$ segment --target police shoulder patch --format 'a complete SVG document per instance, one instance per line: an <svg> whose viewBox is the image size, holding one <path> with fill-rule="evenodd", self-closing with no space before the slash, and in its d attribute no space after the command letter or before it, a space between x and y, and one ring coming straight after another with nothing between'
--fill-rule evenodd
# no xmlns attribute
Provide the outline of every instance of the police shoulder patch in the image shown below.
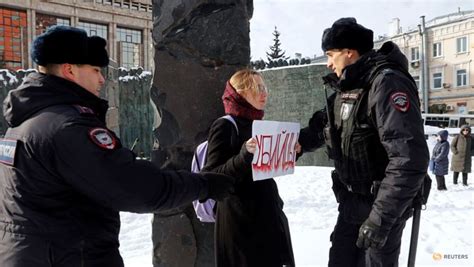
<svg viewBox="0 0 474 267"><path fill-rule="evenodd" d="M104 128L94 128L90 130L89 131L89 136L93 142L97 145L102 148L111 150L115 148L117 144L117 141L113 134L108 130Z"/></svg>
<svg viewBox="0 0 474 267"><path fill-rule="evenodd" d="M5 139L1 138L0 141L0 162L8 165L13 166L14 164L15 155L17 143L18 142L17 140Z"/></svg>
<svg viewBox="0 0 474 267"><path fill-rule="evenodd" d="M408 111L410 106L410 103L407 94L404 92L402 92L398 91L391 94L390 99L391 105L399 111L404 112Z"/></svg>

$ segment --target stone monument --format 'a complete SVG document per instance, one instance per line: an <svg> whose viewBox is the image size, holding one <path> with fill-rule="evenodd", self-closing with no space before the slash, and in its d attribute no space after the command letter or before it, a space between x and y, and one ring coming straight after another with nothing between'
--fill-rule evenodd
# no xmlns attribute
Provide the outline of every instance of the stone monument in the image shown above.
<svg viewBox="0 0 474 267"><path fill-rule="evenodd" d="M190 169L190 164L195 146L206 138L209 127L214 120L224 114L221 98L226 82L235 71L249 65L250 57L249 22L253 12L253 0L153 0L153 35L155 50L155 69L151 96L157 107L161 124L153 131L157 141L152 156L152 161L163 168L176 169ZM196 218L190 202L190 205L178 209L156 213L153 222L153 238L154 248L153 263L155 267L214 266L213 224L199 222Z"/></svg>

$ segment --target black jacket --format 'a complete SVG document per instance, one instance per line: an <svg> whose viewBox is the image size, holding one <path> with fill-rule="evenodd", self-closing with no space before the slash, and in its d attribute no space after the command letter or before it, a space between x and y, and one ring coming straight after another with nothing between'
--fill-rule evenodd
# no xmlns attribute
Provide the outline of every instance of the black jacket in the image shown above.
<svg viewBox="0 0 474 267"><path fill-rule="evenodd" d="M369 172L375 175L369 179L381 180L380 187L371 208L362 208L352 222L361 223L369 216L376 223L385 227L389 228L409 210L426 174L429 158L429 153L425 139L417 89L411 77L408 73L408 65L406 57L402 54L396 45L391 42L387 42L379 50L366 53L353 64L346 67L340 79L332 79L332 84L336 91L336 99L348 92L358 88L369 91L365 101L360 104L358 117L357 126L352 133L351 140L345 148L339 143L339 148L348 150L349 160L336 165L337 173L354 173L353 169L347 172L347 164L351 159L351 155L361 155L361 150L367 151L367 162L359 163L368 166L372 166L374 161L378 162L374 168L383 172ZM302 134L299 138L322 138L321 127L310 126L302 130L307 134ZM361 146L353 140L373 133L375 142ZM342 109L330 107L333 117L341 113ZM322 144L322 142L310 142L306 140L300 140L300 144ZM304 151L311 151L315 147L303 147ZM373 198L369 196L363 200L361 205L366 205L367 199ZM314 131L310 136L307 131ZM351 98L350 94L345 97Z"/></svg>
<svg viewBox="0 0 474 267"><path fill-rule="evenodd" d="M239 181L235 187L235 194L223 201L217 202L216 235L216 262L219 267L269 266L270 267L286 265L294 266L294 262L289 229L287 218L283 212L283 202L279 195L277 185L273 179L253 182L251 168L252 154L248 153L243 145L251 136L252 121L247 119L233 116L239 129L238 134L229 120L219 119L211 126L208 142L208 154L204 170L227 174L236 177Z"/></svg>
<svg viewBox="0 0 474 267"><path fill-rule="evenodd" d="M15 259L28 259L34 257L32 250L45 250L37 260L34 266L74 266L81 263L85 266L119 266L123 264L118 251L118 237L120 226L119 211L150 212L173 207L196 200L202 190L207 190L207 183L198 175L185 172L162 172L148 161L138 160L130 150L123 147L115 134L107 129L104 121L107 103L74 83L55 76L33 73L28 76L19 88L10 92L4 102L4 115L10 126L5 135L5 139L18 140L13 164L0 163L0 231L15 237L22 237L21 241L0 239L0 266L9 266L7 261L9 256ZM40 265L49 261L51 265ZM102 135L95 135L97 129ZM1 250L8 246L8 252ZM17 266L33 266L26 264Z"/></svg>

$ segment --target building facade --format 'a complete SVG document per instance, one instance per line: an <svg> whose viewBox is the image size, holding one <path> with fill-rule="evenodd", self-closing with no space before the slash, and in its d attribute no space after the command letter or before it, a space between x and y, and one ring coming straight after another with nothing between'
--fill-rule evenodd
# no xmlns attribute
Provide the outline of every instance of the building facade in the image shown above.
<svg viewBox="0 0 474 267"><path fill-rule="evenodd" d="M35 67L30 57L31 45L34 38L53 25L68 25L84 29L89 36L96 35L102 37L107 40L110 59L117 62L117 66L128 68L141 65L145 70L151 70L153 66L153 49L151 32L153 28L152 21L152 0L14 0L0 0L0 68L8 68L14 70L22 68L26 69Z"/></svg>
<svg viewBox="0 0 474 267"><path fill-rule="evenodd" d="M397 44L408 59L410 64L409 70L417 83L420 93L423 110L430 113L447 113L474 114L474 79L473 70L474 48L474 11L459 12L438 17L425 22L424 18L420 18L420 25L416 28L402 32L399 19L394 19L391 23L389 36L377 40L375 46L379 47L385 42L390 40Z"/></svg>

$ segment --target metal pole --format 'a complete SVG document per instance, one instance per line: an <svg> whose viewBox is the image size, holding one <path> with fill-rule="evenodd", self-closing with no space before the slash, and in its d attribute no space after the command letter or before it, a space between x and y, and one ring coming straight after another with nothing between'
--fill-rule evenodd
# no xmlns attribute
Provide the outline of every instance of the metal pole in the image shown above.
<svg viewBox="0 0 474 267"><path fill-rule="evenodd" d="M21 69L26 69L25 64L24 60L23 62L24 56L24 35L23 37L24 31L23 26L20 26L20 53Z"/></svg>
<svg viewBox="0 0 474 267"><path fill-rule="evenodd" d="M423 104L424 112L428 114L429 100L429 80L428 59L428 46L427 33L425 25L425 16L421 16L420 34L422 38L422 53L421 57L422 65L423 87Z"/></svg>
<svg viewBox="0 0 474 267"><path fill-rule="evenodd" d="M415 266L417 247L418 239L420 224L421 211L421 207L415 207L413 216L412 229L411 233L410 246L408 260L408 267L413 267Z"/></svg>

